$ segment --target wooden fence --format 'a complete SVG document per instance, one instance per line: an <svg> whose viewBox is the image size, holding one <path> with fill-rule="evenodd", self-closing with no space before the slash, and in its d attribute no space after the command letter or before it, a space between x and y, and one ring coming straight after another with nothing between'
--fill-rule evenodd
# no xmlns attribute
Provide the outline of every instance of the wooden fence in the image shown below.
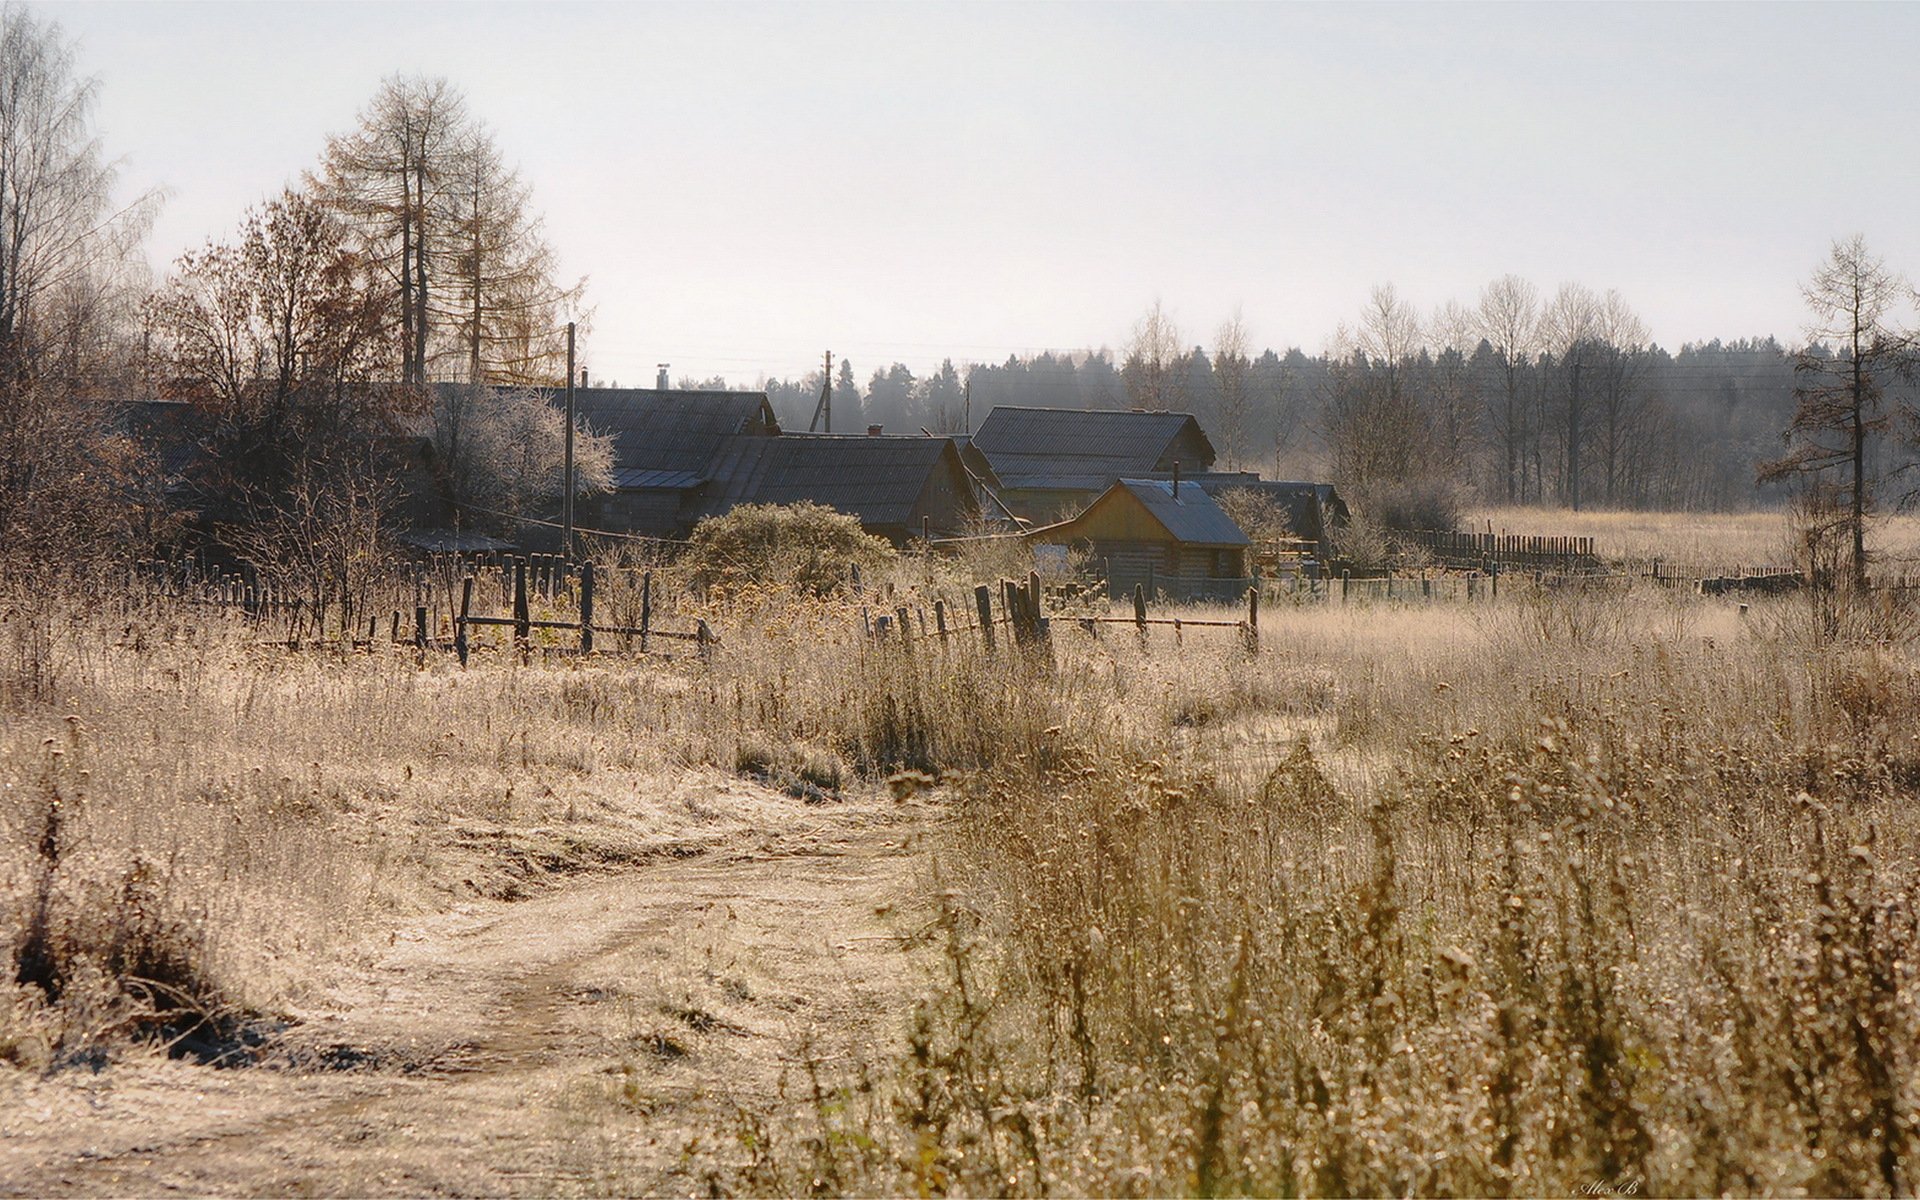
<svg viewBox="0 0 1920 1200"><path fill-rule="evenodd" d="M1569 573L1594 573L1604 569L1595 551L1594 539L1589 536L1542 536L1470 531L1391 530L1388 538L1423 549L1438 562L1453 569L1485 568L1495 563L1512 568L1547 570Z"/></svg>
<svg viewBox="0 0 1920 1200"><path fill-rule="evenodd" d="M719 639L705 620L696 620L692 629L662 627L651 570L619 570L616 578L637 593L637 616L611 621L595 609L609 572L591 562L569 562L557 556L446 556L436 556L408 571L391 573L350 590L342 586L290 589L248 563L218 565L200 559L138 563L127 582L128 598L233 612L270 636L264 645L334 645L355 650L385 645L453 651L465 663L480 631L494 626L511 631L510 645L524 655L532 651L534 630L566 630L569 644L540 649L593 653L597 636L621 638L619 649L653 652L655 640L692 642L706 652ZM532 615L536 600L545 609L574 610L563 617Z"/></svg>
<svg viewBox="0 0 1920 1200"><path fill-rule="evenodd" d="M702 658L709 656L718 638L704 618L698 618L690 631L659 628L653 622L653 582L651 570L641 574L640 614L637 625L595 625L596 567L590 562L579 564L573 597L577 615L571 620L535 619L530 615L529 562L519 559L512 564L510 601L513 609L509 617L477 615L473 612L474 575L464 577L461 588L459 612L454 622L453 648L462 665L467 664L473 646L472 633L477 628L498 627L512 630L512 648L524 658L530 654L534 629L570 632L577 640L574 647L560 647L588 655L596 651L596 634L636 640L638 653L649 653L652 638L695 643ZM424 628L424 608L418 616ZM548 599L565 598L565 592Z"/></svg>
<svg viewBox="0 0 1920 1200"><path fill-rule="evenodd" d="M1051 639L1054 622L1070 623L1095 634L1104 625L1131 625L1144 640L1155 627L1171 629L1177 642L1190 629L1227 629L1237 631L1250 649L1258 649L1260 593L1255 587L1245 592L1246 616L1237 620L1150 615L1145 585L1135 585L1131 616L1090 612L1046 611L1047 597L1037 572L1030 572L1025 583L1003 578L996 587L983 583L973 588L971 611L949 608L944 598L934 598L930 607L924 603L894 605L891 612L875 613L871 604L860 609L861 635L876 642L895 638L910 655L919 643L948 644L972 634L989 654L997 649L1003 627L1014 646L1043 646Z"/></svg>

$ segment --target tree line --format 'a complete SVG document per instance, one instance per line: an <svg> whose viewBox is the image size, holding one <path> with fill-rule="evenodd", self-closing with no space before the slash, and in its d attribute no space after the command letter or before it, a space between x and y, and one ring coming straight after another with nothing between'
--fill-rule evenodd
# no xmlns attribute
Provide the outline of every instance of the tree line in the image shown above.
<svg viewBox="0 0 1920 1200"><path fill-rule="evenodd" d="M1799 354L1770 337L1659 347L1618 292L1597 293L1574 283L1544 297L1532 284L1510 276L1491 282L1472 307L1450 304L1423 318L1391 287L1377 288L1360 314L1322 351L1251 349L1243 322L1231 318L1203 345L1186 340L1162 308L1151 308L1120 347L1010 357L1003 362L944 363L922 377L898 361L862 374L844 359L837 366L832 405L835 432L857 432L874 423L891 432L962 433L997 405L1106 409L1141 407L1195 412L1213 440L1223 469L1254 470L1270 477L1330 479L1355 492L1448 490L1487 503L1688 510L1730 510L1783 503L1789 490L1780 480L1761 480L1761 467L1782 453L1782 432L1792 420ZM806 429L821 392L818 370L797 378L761 381L784 427Z"/></svg>

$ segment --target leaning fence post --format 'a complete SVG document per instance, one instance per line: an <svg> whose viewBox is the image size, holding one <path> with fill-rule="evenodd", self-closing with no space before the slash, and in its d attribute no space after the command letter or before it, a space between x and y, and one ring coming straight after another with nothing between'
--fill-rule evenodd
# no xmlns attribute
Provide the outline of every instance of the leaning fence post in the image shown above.
<svg viewBox="0 0 1920 1200"><path fill-rule="evenodd" d="M651 586L652 576L650 570L643 573L641 583L641 610L639 630L640 652L647 653L651 614Z"/></svg>
<svg viewBox="0 0 1920 1200"><path fill-rule="evenodd" d="M593 650L594 567L591 561L581 564L579 573L580 613L580 651L582 655L590 654Z"/></svg>
<svg viewBox="0 0 1920 1200"><path fill-rule="evenodd" d="M1029 572L1026 590L1030 630L1035 639L1045 639L1049 634L1048 622L1044 612L1041 579L1036 569Z"/></svg>
<svg viewBox="0 0 1920 1200"><path fill-rule="evenodd" d="M1135 621L1138 633L1144 644L1148 634L1146 595L1144 583L1136 583L1133 601Z"/></svg>
<svg viewBox="0 0 1920 1200"><path fill-rule="evenodd" d="M995 637L992 612L991 591L987 585L981 584L974 589L975 600L979 624L985 648L990 654L995 648Z"/></svg>
<svg viewBox="0 0 1920 1200"><path fill-rule="evenodd" d="M513 627L515 644L524 659L528 651L530 638L530 617L527 584L527 564L525 559L516 560L514 576Z"/></svg>
<svg viewBox="0 0 1920 1200"><path fill-rule="evenodd" d="M712 653L712 646L715 640L713 632L703 617L697 620L696 639L699 657L703 661L710 660Z"/></svg>

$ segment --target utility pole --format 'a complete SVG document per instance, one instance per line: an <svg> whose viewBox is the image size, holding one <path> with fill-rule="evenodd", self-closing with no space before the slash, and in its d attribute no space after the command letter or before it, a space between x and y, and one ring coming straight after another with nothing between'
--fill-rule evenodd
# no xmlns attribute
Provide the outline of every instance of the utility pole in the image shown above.
<svg viewBox="0 0 1920 1200"><path fill-rule="evenodd" d="M970 417L971 403L971 382L970 374L963 387L963 431L969 438L971 434L971 421Z"/></svg>
<svg viewBox="0 0 1920 1200"><path fill-rule="evenodd" d="M824 432L831 434L832 354L830 350L825 353L825 373L823 377L822 393L812 420L809 425L809 433L815 432L816 426L820 425L824 416Z"/></svg>
<svg viewBox="0 0 1920 1200"><path fill-rule="evenodd" d="M567 324L567 371L564 443L563 556L570 561L573 550L575 475L574 458L575 416L575 345L576 327L574 321Z"/></svg>

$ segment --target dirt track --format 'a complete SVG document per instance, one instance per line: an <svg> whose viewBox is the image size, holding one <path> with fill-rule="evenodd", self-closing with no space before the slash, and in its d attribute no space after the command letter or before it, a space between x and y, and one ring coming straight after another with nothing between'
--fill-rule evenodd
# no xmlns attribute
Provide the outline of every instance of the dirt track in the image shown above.
<svg viewBox="0 0 1920 1200"><path fill-rule="evenodd" d="M285 1049L302 1065L223 1070L139 1057L94 1074L75 1070L0 1087L0 1194L682 1193L706 1189L686 1165L689 1139L727 1139L740 1112L769 1108L786 1070L808 1053L830 1060L866 1054L895 1035L921 976L901 934L920 923L907 906L927 808L880 803L797 810L792 826L743 845L576 880L528 901L471 904L397 933L391 951L288 1033Z"/></svg>

